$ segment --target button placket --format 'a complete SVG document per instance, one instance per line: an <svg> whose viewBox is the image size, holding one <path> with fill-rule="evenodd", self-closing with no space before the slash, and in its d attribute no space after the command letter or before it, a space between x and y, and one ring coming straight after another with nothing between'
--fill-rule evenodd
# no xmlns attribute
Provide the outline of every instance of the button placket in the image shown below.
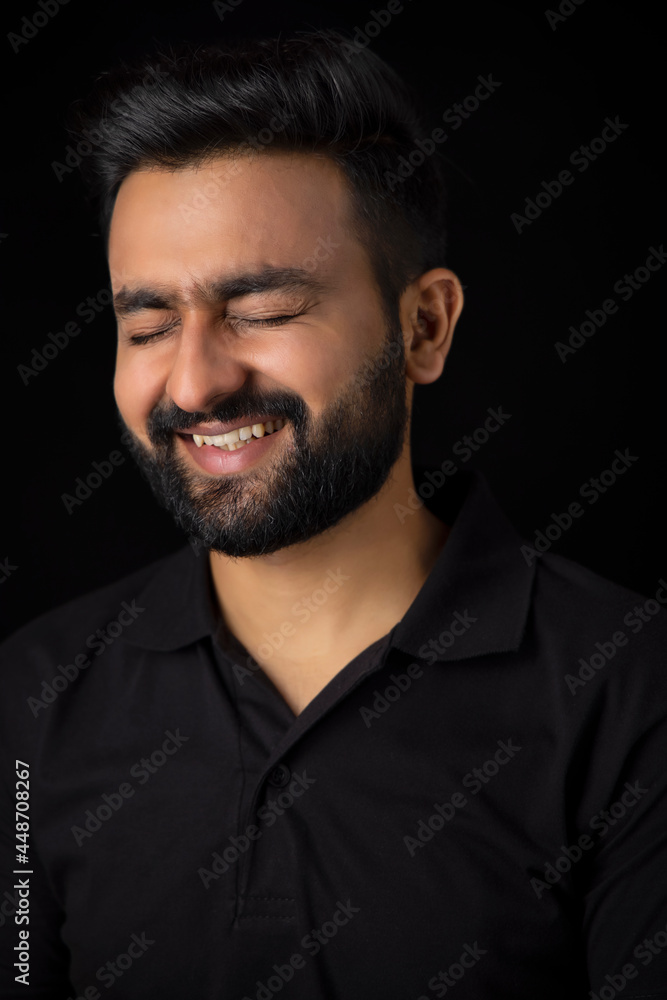
<svg viewBox="0 0 667 1000"><path fill-rule="evenodd" d="M263 799L270 805L283 791L294 778L289 766L278 761L256 786L252 799L249 815L250 822L257 825L258 810ZM252 899L256 900L263 897L248 895L248 889L250 882L254 851L257 845L253 841L247 850L239 860L236 904L234 916L234 923L238 928L240 919L244 919L246 909L246 900ZM272 795L267 793L271 789L279 790ZM291 897L283 897L290 900L292 904Z"/></svg>

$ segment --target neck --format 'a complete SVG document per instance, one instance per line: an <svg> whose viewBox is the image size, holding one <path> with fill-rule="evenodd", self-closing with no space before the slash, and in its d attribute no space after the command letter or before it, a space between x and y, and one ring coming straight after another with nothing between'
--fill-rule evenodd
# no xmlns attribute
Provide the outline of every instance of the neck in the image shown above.
<svg viewBox="0 0 667 1000"><path fill-rule="evenodd" d="M390 630L403 616L428 576L446 540L449 528L422 505L415 511L407 507L410 488L414 488L409 452L405 451L379 494L331 529L308 541L264 556L236 559L214 552L209 558L217 597L227 626L262 667L266 664L311 662L336 650L343 659L358 646L357 653ZM394 507L395 503L411 512L399 518Z"/></svg>

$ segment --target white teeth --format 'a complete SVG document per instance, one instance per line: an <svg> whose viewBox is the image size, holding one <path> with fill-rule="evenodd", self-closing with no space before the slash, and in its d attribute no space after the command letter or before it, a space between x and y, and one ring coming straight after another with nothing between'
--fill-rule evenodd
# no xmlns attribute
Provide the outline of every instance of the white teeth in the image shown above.
<svg viewBox="0 0 667 1000"><path fill-rule="evenodd" d="M274 421L269 420L264 423L257 423L233 430L224 434L214 436L193 434L193 440L199 448L204 444L215 446L223 450L233 451L244 446L249 441L255 438L260 438L281 429L285 424L284 419L280 418Z"/></svg>

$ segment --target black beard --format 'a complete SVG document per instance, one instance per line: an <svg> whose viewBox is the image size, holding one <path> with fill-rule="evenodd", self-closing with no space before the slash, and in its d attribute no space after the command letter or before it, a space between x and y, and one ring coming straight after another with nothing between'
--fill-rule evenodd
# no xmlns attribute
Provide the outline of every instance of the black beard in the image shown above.
<svg viewBox="0 0 667 1000"><path fill-rule="evenodd" d="M306 541L332 527L381 491L402 451L408 423L405 375L405 355L401 328L397 315L389 324L387 336L377 356L365 362L344 392L314 422L300 396L278 391L258 394L244 388L209 412L187 413L173 404L155 406L148 420L147 433L154 450L147 449L120 419L133 456L160 503L170 511L181 528L205 548L232 557L260 556ZM175 433L204 422L242 420L251 413L274 413L289 422L285 429L294 438L277 464L217 477L192 471L175 452Z"/></svg>

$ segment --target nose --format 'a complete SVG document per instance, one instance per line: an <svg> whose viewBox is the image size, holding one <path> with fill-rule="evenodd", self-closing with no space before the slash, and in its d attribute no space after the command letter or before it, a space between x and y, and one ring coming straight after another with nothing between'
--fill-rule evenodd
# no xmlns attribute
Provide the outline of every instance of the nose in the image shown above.
<svg viewBox="0 0 667 1000"><path fill-rule="evenodd" d="M247 368L234 356L229 334L223 329L217 328L209 321L198 319L184 319L180 333L175 338L175 351L165 388L167 394L179 408L188 412L207 411L215 398L238 390L247 379Z"/></svg>

